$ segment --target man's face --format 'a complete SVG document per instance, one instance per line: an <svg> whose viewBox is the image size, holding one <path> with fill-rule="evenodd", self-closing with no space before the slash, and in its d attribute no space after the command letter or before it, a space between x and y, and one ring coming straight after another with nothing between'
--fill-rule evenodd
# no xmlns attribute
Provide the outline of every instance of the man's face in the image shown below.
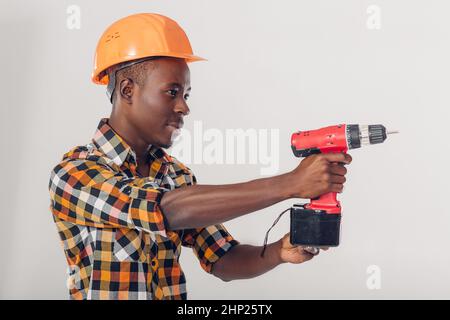
<svg viewBox="0 0 450 320"><path fill-rule="evenodd" d="M172 133L183 126L183 117L189 113L189 109L186 102L190 91L190 71L184 59L170 58L162 58L154 61L154 68L150 68L148 76L143 87L135 86L132 100L132 104L130 112L130 119L135 126L140 136L146 143L160 147L167 148L171 146L174 141L171 141Z"/></svg>

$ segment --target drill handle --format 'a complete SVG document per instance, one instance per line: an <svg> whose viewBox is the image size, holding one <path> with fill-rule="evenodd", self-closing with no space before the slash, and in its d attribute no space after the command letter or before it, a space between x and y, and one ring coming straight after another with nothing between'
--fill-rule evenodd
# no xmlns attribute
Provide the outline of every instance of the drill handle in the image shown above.
<svg viewBox="0 0 450 320"><path fill-rule="evenodd" d="M333 192L332 192L321 195L319 198L311 199L310 203L306 205L306 209L319 210L324 211L329 214L340 214L341 212L341 207L340 203L337 199L337 193Z"/></svg>

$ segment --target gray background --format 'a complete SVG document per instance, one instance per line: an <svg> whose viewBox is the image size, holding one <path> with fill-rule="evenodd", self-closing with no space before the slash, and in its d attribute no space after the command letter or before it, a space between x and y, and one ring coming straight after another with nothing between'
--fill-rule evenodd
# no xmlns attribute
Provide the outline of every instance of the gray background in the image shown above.
<svg viewBox="0 0 450 320"><path fill-rule="evenodd" d="M194 120L202 120L205 128L280 129L280 173L293 169L299 161L292 154L289 143L291 133L299 129L311 129L338 123L382 123L401 132L383 144L353 151L345 192L340 196L344 209L341 246L320 255L307 264L285 264L258 278L225 283L204 272L191 251L183 248L181 263L187 277L189 298L235 299L248 298L300 299L321 298L391 299L398 298L450 298L449 213L448 204L449 178L448 165L450 154L448 141L450 48L450 3L446 1L377 0L267 1L86 1L1 1L0 15L1 161L1 247L0 298L67 298L65 260L50 213L47 187L50 170L70 148L89 141L100 118L110 114L104 88L90 82L93 54L99 36L110 23L124 16L139 12L157 12L172 17L187 31L195 53L210 60L191 64L192 92L190 103L191 114L186 120L186 128L191 129ZM266 231L280 212L300 199L293 199L224 224L241 243L261 245ZM199 183L216 184L240 182L261 177L258 165L218 165L192 164ZM67 7L73 3L81 8L81 30L70 30L66 27ZM381 8L381 30L371 30L366 27L367 7L373 4ZM366 284L369 265L378 265L381 271L381 289L369 290ZM277 240L288 231L289 219L287 214L272 231L270 240Z"/></svg>

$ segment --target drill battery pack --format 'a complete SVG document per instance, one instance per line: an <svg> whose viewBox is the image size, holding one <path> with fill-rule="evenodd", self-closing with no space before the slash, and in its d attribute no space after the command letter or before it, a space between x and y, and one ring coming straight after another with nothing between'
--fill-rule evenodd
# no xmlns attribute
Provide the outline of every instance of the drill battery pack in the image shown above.
<svg viewBox="0 0 450 320"><path fill-rule="evenodd" d="M295 245L309 246L314 247L334 247L339 246L341 214L329 214L324 211L306 209L303 204L294 204L290 210L290 242Z"/></svg>

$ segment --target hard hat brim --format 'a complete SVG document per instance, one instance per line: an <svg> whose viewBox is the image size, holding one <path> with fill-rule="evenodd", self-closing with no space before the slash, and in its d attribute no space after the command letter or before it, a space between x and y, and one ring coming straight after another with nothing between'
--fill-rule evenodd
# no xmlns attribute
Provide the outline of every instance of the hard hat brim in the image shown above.
<svg viewBox="0 0 450 320"><path fill-rule="evenodd" d="M153 56L171 57L175 58L179 58L183 59L188 63L199 61L206 61L208 60L204 58L199 56L194 55L178 54L172 54L168 55L167 53L163 53L159 54L155 53ZM95 84L106 85L108 84L109 80L108 76L107 74L103 72L99 72L99 73L92 74L91 79ZM113 64L107 66L103 66L103 67L99 69L104 71L113 66L120 63L127 62L141 59L146 57L130 57L130 59L123 60L117 63L111 63Z"/></svg>

